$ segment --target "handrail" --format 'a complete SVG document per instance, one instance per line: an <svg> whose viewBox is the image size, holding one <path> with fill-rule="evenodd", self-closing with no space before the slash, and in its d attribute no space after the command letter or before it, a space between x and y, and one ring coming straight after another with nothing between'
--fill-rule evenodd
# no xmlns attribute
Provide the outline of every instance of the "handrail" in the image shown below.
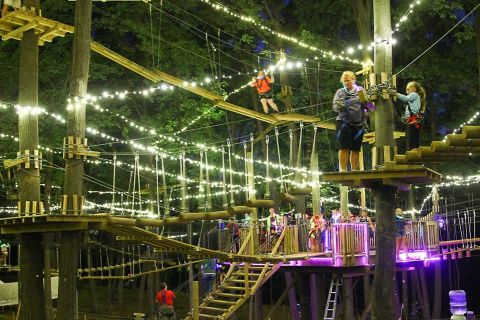
<svg viewBox="0 0 480 320"><path fill-rule="evenodd" d="M271 256L275 255L278 249L283 241L284 238L286 233L287 227L284 227L280 236L277 241L277 242L274 247L273 247L271 252L270 255Z"/></svg>
<svg viewBox="0 0 480 320"><path fill-rule="evenodd" d="M251 240L253 232L253 230L249 230L244 242L238 251L237 254L242 254L245 250L249 241ZM234 268L237 266L237 262L233 262L235 263L232 263L225 277L225 279L229 278L233 272Z"/></svg>

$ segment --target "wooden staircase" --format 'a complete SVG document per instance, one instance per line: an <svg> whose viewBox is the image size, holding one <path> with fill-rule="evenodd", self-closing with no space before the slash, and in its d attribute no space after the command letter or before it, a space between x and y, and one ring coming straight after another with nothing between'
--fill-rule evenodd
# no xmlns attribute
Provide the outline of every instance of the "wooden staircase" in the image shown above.
<svg viewBox="0 0 480 320"><path fill-rule="evenodd" d="M275 264L270 262L262 263L242 263L236 262L231 264L224 281L205 297L199 307L198 320L211 319L226 320L254 294L260 286L268 280L280 267L280 263ZM280 247L285 235L285 229L274 244L270 254L274 256ZM241 254L248 250L250 242L253 241L253 236L250 232L247 236L238 253ZM190 315L185 320L196 319Z"/></svg>

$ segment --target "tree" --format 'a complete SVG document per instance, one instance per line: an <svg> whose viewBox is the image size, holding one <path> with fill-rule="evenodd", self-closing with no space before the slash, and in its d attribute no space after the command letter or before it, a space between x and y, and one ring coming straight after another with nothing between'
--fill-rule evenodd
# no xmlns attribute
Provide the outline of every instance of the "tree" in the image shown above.
<svg viewBox="0 0 480 320"><path fill-rule="evenodd" d="M89 71L91 31L92 0L78 0L76 4L75 17L75 30L73 48L73 57L70 87L70 96L75 97L86 97ZM77 231L64 231L61 236L59 288L58 319L74 319L76 315L76 301L77 279L78 260L80 252L80 239L81 233ZM66 159L64 192L67 200L67 213L77 215L82 213L83 177L84 165L82 159L68 158ZM67 139L72 136L74 141L85 138L85 104L81 100L70 109L68 114ZM80 202L74 204L75 200ZM76 212L73 208L78 208Z"/></svg>

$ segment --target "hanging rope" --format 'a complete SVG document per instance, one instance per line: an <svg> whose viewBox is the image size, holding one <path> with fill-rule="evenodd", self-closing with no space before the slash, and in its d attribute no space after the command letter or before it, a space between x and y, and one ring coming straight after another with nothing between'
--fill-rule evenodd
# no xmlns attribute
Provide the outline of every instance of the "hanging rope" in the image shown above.
<svg viewBox="0 0 480 320"><path fill-rule="evenodd" d="M158 165L159 159L158 155L155 156L155 160L156 186L156 206L157 218L160 219L161 215L160 208L159 189L159 184Z"/></svg>
<svg viewBox="0 0 480 320"><path fill-rule="evenodd" d="M283 179L283 171L282 167L283 167L281 159L280 145L279 140L279 132L277 127L275 127L275 131L277 150L278 160L280 175L281 182L280 187L281 192L286 191L286 188L285 183Z"/></svg>
<svg viewBox="0 0 480 320"><path fill-rule="evenodd" d="M211 209L212 205L211 204L211 189L209 176L209 172L208 153L208 149L205 149L205 164L206 190L206 207L207 209Z"/></svg>
<svg viewBox="0 0 480 320"><path fill-rule="evenodd" d="M136 188L137 164L136 158L137 156L135 152L134 168L133 173L133 183L132 194L131 215L134 215L134 210L135 198Z"/></svg>
<svg viewBox="0 0 480 320"><path fill-rule="evenodd" d="M222 200L222 205L224 208L228 207L227 190L226 181L225 154L225 150L224 145L221 146L222 162L222 176L223 184L222 189L223 193Z"/></svg>
<svg viewBox="0 0 480 320"><path fill-rule="evenodd" d="M140 169L139 160L139 156L138 154L135 156L136 160L136 164L138 179L138 190L139 208L141 212L142 210L142 203L141 192Z"/></svg>
<svg viewBox="0 0 480 320"><path fill-rule="evenodd" d="M230 184L229 188L230 192L230 205L232 206L235 204L233 186L233 179L232 160L231 143L230 139L227 139L228 156L229 166L229 176Z"/></svg>
<svg viewBox="0 0 480 320"><path fill-rule="evenodd" d="M153 26L152 9L152 5L150 2L149 7L149 11L150 29L151 42L152 58L152 68L155 68L155 48L154 43Z"/></svg>
<svg viewBox="0 0 480 320"><path fill-rule="evenodd" d="M117 158L116 153L114 153L113 158L113 173L112 192L112 200L111 209L110 211L113 215L114 211L115 197L116 179L116 167L117 161L116 163Z"/></svg>
<svg viewBox="0 0 480 320"><path fill-rule="evenodd" d="M165 218L168 213L169 207L169 203L168 194L165 171L164 160L164 155L162 154L160 159L161 161L162 176L163 196L164 206L163 204L164 209L164 213L163 218Z"/></svg>
<svg viewBox="0 0 480 320"><path fill-rule="evenodd" d="M300 126L299 140L297 154L296 168L299 169L301 168L302 158L302 146L303 130L304 126L303 121L301 121L299 126ZM296 174L296 178L297 182L300 182L300 178L302 178L301 173L297 171Z"/></svg>
<svg viewBox="0 0 480 320"><path fill-rule="evenodd" d="M159 19L158 38L158 48L157 52L158 52L157 56L157 60L156 65L158 67L160 63L160 59L161 43L161 35L162 19L163 1L164 0L160 0L160 10L158 10L159 12Z"/></svg>
<svg viewBox="0 0 480 320"><path fill-rule="evenodd" d="M268 199L270 198L270 191L269 187L270 179L270 173L269 154L269 143L270 139L268 133L265 137L266 147L266 156L265 154L266 159L265 163L266 167L266 175L265 184L266 182L265 189L265 198Z"/></svg>
<svg viewBox="0 0 480 320"><path fill-rule="evenodd" d="M248 176L247 159L247 144L245 140L243 141L244 155L244 172L245 180L246 192L246 196L247 200L249 198L249 194L248 181Z"/></svg>
<svg viewBox="0 0 480 320"><path fill-rule="evenodd" d="M203 151L204 150L200 149L200 157L199 176L199 208L203 209L205 205L205 196L203 178Z"/></svg>
<svg viewBox="0 0 480 320"><path fill-rule="evenodd" d="M289 166L292 167L294 166L294 162L293 145L293 133L292 129L289 129Z"/></svg>

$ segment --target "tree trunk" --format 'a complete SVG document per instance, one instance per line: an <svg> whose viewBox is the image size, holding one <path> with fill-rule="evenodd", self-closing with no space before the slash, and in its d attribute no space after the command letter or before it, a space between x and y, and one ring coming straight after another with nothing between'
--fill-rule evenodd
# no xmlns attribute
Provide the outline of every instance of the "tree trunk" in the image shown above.
<svg viewBox="0 0 480 320"><path fill-rule="evenodd" d="M363 56L365 62L371 59L370 52L367 48L368 44L371 43L372 38L371 31L372 2L371 0L355 0L351 2L357 28L360 40L360 43L364 46L363 51Z"/></svg>
<svg viewBox="0 0 480 320"><path fill-rule="evenodd" d="M396 261L395 248L395 212L394 201L395 187L383 186L378 190L374 190L376 204L377 222L375 235L377 244L376 249L376 265L373 285L372 316L373 320L395 319L395 265Z"/></svg>
<svg viewBox="0 0 480 320"><path fill-rule="evenodd" d="M73 46L72 76L70 84L70 97L85 97L87 93L87 88L89 71L90 53L91 31L92 0L79 0L76 2L75 17L75 30ZM76 292L77 286L77 276L78 260L80 252L80 244L81 232L62 232L61 246L60 251L60 265L58 301L58 318L68 320L75 318L77 310ZM84 165L83 160L73 158L71 159L66 159L65 174L64 193L67 197L67 213L79 214L72 210L73 206L73 201L80 198L83 194L83 181ZM67 136L76 139L85 137L85 104L80 101L68 110ZM81 204L79 210L81 214Z"/></svg>
<svg viewBox="0 0 480 320"><path fill-rule="evenodd" d="M46 233L43 235L44 245L44 280L45 302L46 316L46 320L49 320L53 319L53 313L51 285L51 247L53 236L54 235L50 233Z"/></svg>
<svg viewBox="0 0 480 320"><path fill-rule="evenodd" d="M20 234L20 249L19 299L20 309L18 319L46 319L44 300L43 277L43 264L42 235L38 233ZM20 48L19 91L19 105L24 106L38 106L38 37L33 29L23 33ZM19 152L24 154L27 149L31 155L38 148L39 141L38 134L38 115L27 112L19 112ZM40 171L32 165L30 169L23 168L18 171L19 199L23 210L26 201L40 201ZM38 13L40 6L39 0L26 0L23 4L29 8L36 8Z"/></svg>
<svg viewBox="0 0 480 320"><path fill-rule="evenodd" d="M476 39L475 37L476 43L477 59L478 79L478 90L479 90L478 94L480 97L480 16L478 13L474 16L476 16L475 25L475 31Z"/></svg>
<svg viewBox="0 0 480 320"><path fill-rule="evenodd" d="M434 291L434 298L433 305L432 318L435 319L439 319L441 315L441 306L442 300L441 302L442 294L442 279L441 268L441 266L442 268L441 261L434 265L435 274Z"/></svg>
<svg viewBox="0 0 480 320"><path fill-rule="evenodd" d="M374 190L377 216L376 241L376 264L373 290L372 319L395 319L395 266L396 262L395 247L395 194L396 190L394 187L378 185ZM376 138L375 145L380 155L384 155L384 149L393 151L394 141L393 135L394 125L393 109L391 99L385 101L380 94L376 102L375 133ZM384 0L374 0L374 27L375 41L382 39L389 39L391 30L390 11L390 1ZM383 72L389 77L392 71L392 51L390 43L385 42L375 46L375 72L379 77ZM388 155L380 158L379 165L389 159Z"/></svg>

